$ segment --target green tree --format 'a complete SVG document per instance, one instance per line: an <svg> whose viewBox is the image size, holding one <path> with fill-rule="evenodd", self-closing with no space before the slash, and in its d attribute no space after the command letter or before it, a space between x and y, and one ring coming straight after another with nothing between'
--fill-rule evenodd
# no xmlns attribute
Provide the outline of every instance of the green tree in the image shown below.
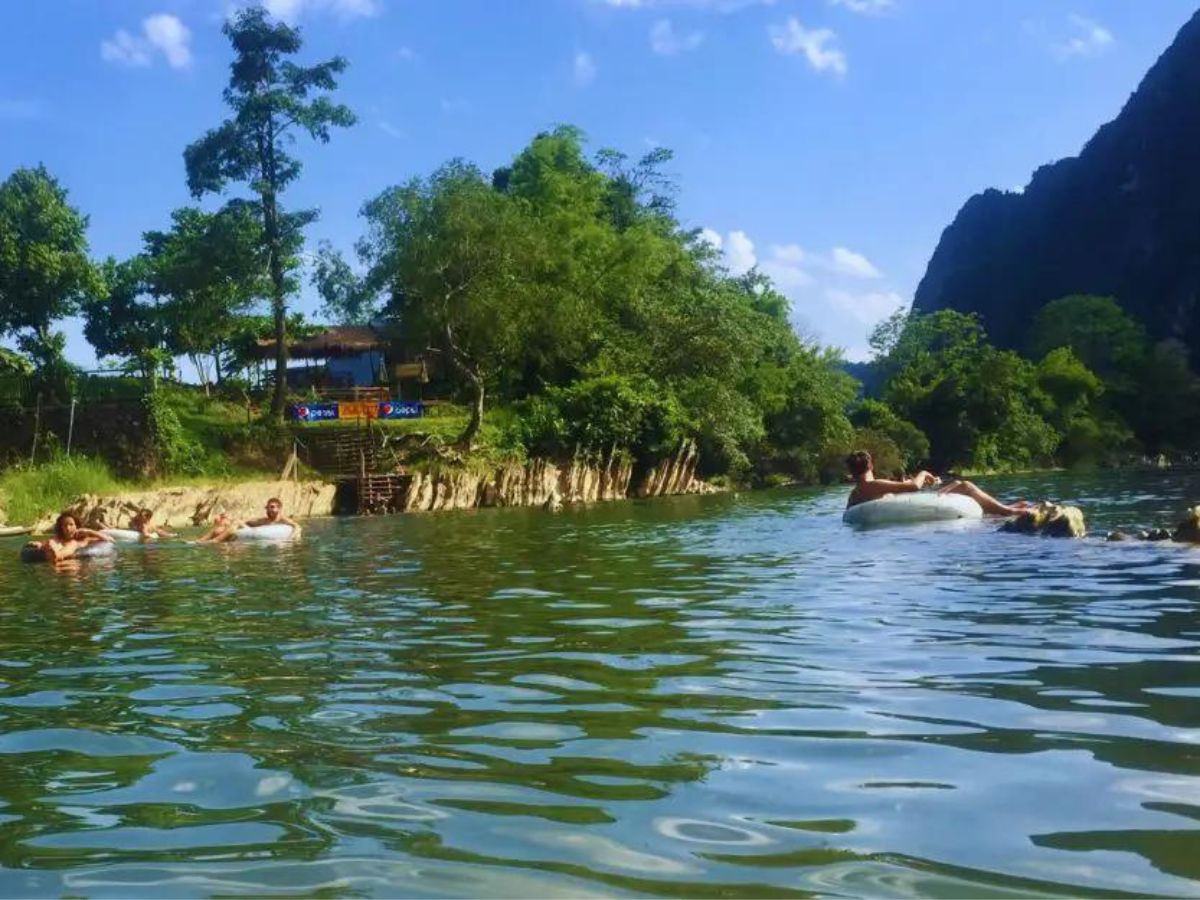
<svg viewBox="0 0 1200 900"><path fill-rule="evenodd" d="M602 201L607 218L618 231L622 231L649 217L673 224L676 186L663 169L673 158L673 152L666 148L659 147L640 157L635 164L630 165L626 154L613 149L602 149L597 155L597 167L608 177Z"/></svg>
<svg viewBox="0 0 1200 900"><path fill-rule="evenodd" d="M31 375L34 371L33 363L27 357L11 349L0 347L0 374Z"/></svg>
<svg viewBox="0 0 1200 900"><path fill-rule="evenodd" d="M86 302L84 306L84 335L100 357L117 357L125 360L127 369L139 375L148 390L154 389L158 372L171 356L165 349L165 333L162 311L150 296L147 281L149 265L145 257L137 256L120 262L110 257L102 265L101 270L106 289L102 295Z"/></svg>
<svg viewBox="0 0 1200 900"><path fill-rule="evenodd" d="M343 325L367 325L377 313L376 296L364 279L356 274L340 252L334 249L328 241L322 241L318 248L311 278L311 282L323 300L322 313L335 323Z"/></svg>
<svg viewBox="0 0 1200 900"><path fill-rule="evenodd" d="M1128 375L1139 368L1146 354L1147 339L1144 327L1124 311L1113 298L1087 295L1074 295L1048 302L1036 315L1029 331L1029 348L1032 358L1041 359L1058 347L1068 347L1086 367L1107 381L1116 376Z"/></svg>
<svg viewBox="0 0 1200 900"><path fill-rule="evenodd" d="M898 416L909 421L929 438L931 462L940 467L967 465L985 469L1022 468L1040 464L1050 458L1061 436L1046 419L1052 403L1038 385L1035 366L1013 353L991 347L977 317L944 309L929 315L910 315L884 323L871 342L883 354L875 361L885 376L883 399Z"/></svg>
<svg viewBox="0 0 1200 900"><path fill-rule="evenodd" d="M1138 378L1136 394L1137 399L1129 418L1136 434L1150 453L1195 450L1200 444L1200 378L1190 369L1188 349L1179 341L1166 340L1154 344L1150 349Z"/></svg>
<svg viewBox="0 0 1200 900"><path fill-rule="evenodd" d="M537 269L529 263L530 225L519 204L494 189L477 168L454 161L430 176L383 192L363 208L370 232L359 248L371 267L366 282L386 292L390 312L400 320L407 339L438 350L471 394L471 416L458 442L470 449L481 426L487 390L518 357L527 331L525 298Z"/></svg>
<svg viewBox="0 0 1200 900"><path fill-rule="evenodd" d="M789 303L760 272L730 278L709 246L678 224L673 215L674 186L665 173L669 152L658 151L633 164L613 150L589 159L579 129L563 127L538 135L489 180L461 161L449 164L431 177L386 191L364 207L369 233L357 246L367 271L362 287L387 297L387 308L409 340L441 350L450 372L471 397L474 413L464 436L468 443L477 433L485 396L518 405L524 422L522 442L530 452L627 451L644 456L675 449L684 437L696 440L704 472L812 477L833 447L845 448L853 433L845 412L858 390L836 355L798 338L789 321Z"/></svg>
<svg viewBox="0 0 1200 900"><path fill-rule="evenodd" d="M194 196L223 191L228 181L246 182L257 195L262 227L262 242L270 281L276 345L275 384L271 412L281 416L285 407L287 355L287 297L294 284L287 275L296 265L295 254L301 242L302 229L316 217L313 211L286 213L281 206L280 194L299 176L301 164L287 149L298 129L317 141L328 142L331 128L352 126L356 117L346 106L334 102L327 93L337 88L336 76L345 70L346 62L340 56L306 68L287 59L301 49L300 31L285 24L270 22L263 8L254 6L240 10L223 28L235 51L230 82L223 96L234 116L189 146L184 153L189 187Z"/></svg>
<svg viewBox="0 0 1200 900"><path fill-rule="evenodd" d="M68 203L66 190L42 167L16 169L0 186L0 331L16 336L19 348L31 357L46 386L57 389L55 373L66 365L62 357L64 339L53 332L54 323L77 312L83 302L103 293L103 281L88 256L87 219Z"/></svg>
<svg viewBox="0 0 1200 900"><path fill-rule="evenodd" d="M220 384L230 343L240 320L257 300L270 294L270 285L263 264L263 232L259 218L248 204L231 203L217 213L207 213L193 207L173 211L171 230L150 232L144 235L146 263L145 279L149 290L163 302L160 314L169 348L175 353L188 357L206 387L211 378ZM212 359L211 371L206 360Z"/></svg>
<svg viewBox="0 0 1200 900"><path fill-rule="evenodd" d="M849 419L856 428L870 430L873 434L885 437L895 446L902 470L911 470L930 457L930 443L925 434L915 425L899 416L883 402L872 399L864 399L856 405Z"/></svg>

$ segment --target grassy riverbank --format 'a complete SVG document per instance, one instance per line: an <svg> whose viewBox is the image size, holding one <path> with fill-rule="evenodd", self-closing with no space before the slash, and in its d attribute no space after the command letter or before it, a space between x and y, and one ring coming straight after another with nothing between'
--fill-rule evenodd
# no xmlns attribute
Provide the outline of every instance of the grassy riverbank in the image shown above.
<svg viewBox="0 0 1200 900"><path fill-rule="evenodd" d="M292 426L262 420L259 410L227 397L207 396L195 386L165 385L159 388L172 421L166 446L151 447L144 429L114 431L108 444L73 453L66 457L63 437L50 430L43 430L37 462L16 457L15 447L8 458L19 459L0 471L0 523L27 525L43 519L84 495L130 495L167 487L226 488L240 484L278 479L294 447L300 451L300 478L320 479L320 474L306 467L306 442L330 430L355 426L344 421ZM456 452L454 442L466 426L470 411L452 403L437 403L422 420L372 421L368 426L391 449L397 462L416 470L446 465L480 473L501 464L521 461L519 454L505 447L513 419L506 409L490 410L477 440L477 446L469 455ZM140 478L130 472L126 455L105 453L105 447L146 441L146 453L158 457L152 473Z"/></svg>
<svg viewBox="0 0 1200 900"><path fill-rule="evenodd" d="M99 461L78 456L73 458L64 458L40 465L11 468L0 475L0 507L3 511L3 518L9 524L28 525L36 521L48 511L61 508L78 496L85 493L116 493L127 486L113 476L107 465Z"/></svg>

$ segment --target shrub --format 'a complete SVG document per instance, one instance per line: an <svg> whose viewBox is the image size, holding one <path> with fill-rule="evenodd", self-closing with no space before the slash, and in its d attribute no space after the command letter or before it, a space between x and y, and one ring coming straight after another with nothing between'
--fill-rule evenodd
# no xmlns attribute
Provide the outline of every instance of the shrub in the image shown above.
<svg viewBox="0 0 1200 900"><path fill-rule="evenodd" d="M647 377L605 376L579 381L562 388L551 388L544 394L529 399L518 407L517 427L524 447L533 455L560 456L579 452L589 456L598 456L615 451L627 451L643 456L673 450L686 433L685 417L676 398Z"/></svg>
<svg viewBox="0 0 1200 900"><path fill-rule="evenodd" d="M851 421L860 430L864 429L881 436L886 436L895 447L902 460L902 468L913 468L929 457L930 447L928 438L916 425L900 417L885 404L877 400L867 399L860 402L851 415Z"/></svg>
<svg viewBox="0 0 1200 900"><path fill-rule="evenodd" d="M868 428L860 428L855 431L851 444L839 447L830 447L822 459L820 470L820 479L827 484L843 481L847 478L846 455L855 450L866 450L871 454L876 475L883 478L904 478L906 469L902 453L890 436L880 431Z"/></svg>
<svg viewBox="0 0 1200 900"><path fill-rule="evenodd" d="M147 423L159 468L163 473L196 475L204 473L203 459L205 454L201 445L187 435L165 391L153 390L146 394L144 401L146 409Z"/></svg>
<svg viewBox="0 0 1200 900"><path fill-rule="evenodd" d="M31 524L48 513L62 509L83 493L113 493L121 486L103 462L82 456L56 458L35 466L16 466L0 475L0 495L8 522Z"/></svg>

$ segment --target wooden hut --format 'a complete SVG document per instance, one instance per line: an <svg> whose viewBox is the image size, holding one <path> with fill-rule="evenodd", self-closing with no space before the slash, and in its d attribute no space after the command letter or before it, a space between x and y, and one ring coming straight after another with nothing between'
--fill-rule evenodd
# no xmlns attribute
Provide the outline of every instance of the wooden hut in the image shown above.
<svg viewBox="0 0 1200 900"><path fill-rule="evenodd" d="M387 389L392 396L403 397L402 383L407 382L422 385L429 382L429 369L423 356L407 359L402 345L379 328L369 325L331 327L310 336L290 341L288 345L289 362L288 383L291 388L311 388L332 398L342 394L357 396L370 390ZM258 339L254 356L264 361L274 360L276 345L275 339Z"/></svg>

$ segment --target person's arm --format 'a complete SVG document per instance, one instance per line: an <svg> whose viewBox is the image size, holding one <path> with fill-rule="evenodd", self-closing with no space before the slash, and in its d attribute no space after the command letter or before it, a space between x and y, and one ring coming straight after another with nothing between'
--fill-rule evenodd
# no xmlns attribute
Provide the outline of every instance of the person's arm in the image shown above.
<svg viewBox="0 0 1200 900"><path fill-rule="evenodd" d="M920 490L922 485L912 478L901 481L877 478L870 482L873 489L872 493L884 494L916 492Z"/></svg>
<svg viewBox="0 0 1200 900"><path fill-rule="evenodd" d="M280 515L277 521L283 524L290 525L294 530L298 532L302 530L300 524L294 520L286 516Z"/></svg>
<svg viewBox="0 0 1200 900"><path fill-rule="evenodd" d="M178 537L178 534L160 526L152 528L153 534L159 537L173 538Z"/></svg>
<svg viewBox="0 0 1200 900"><path fill-rule="evenodd" d="M104 542L113 543L112 537L102 532L90 529L77 529L75 533L75 538L82 538L99 542Z"/></svg>
<svg viewBox="0 0 1200 900"><path fill-rule="evenodd" d="M42 543L41 548L47 562L52 563L56 563L60 558L60 553L59 549L55 547L55 542L52 540L47 540Z"/></svg>
<svg viewBox="0 0 1200 900"><path fill-rule="evenodd" d="M874 499L888 494L917 492L929 485L938 483L938 479L929 472L922 470L912 477L904 480L874 479L866 484L864 492L870 495L869 499Z"/></svg>

